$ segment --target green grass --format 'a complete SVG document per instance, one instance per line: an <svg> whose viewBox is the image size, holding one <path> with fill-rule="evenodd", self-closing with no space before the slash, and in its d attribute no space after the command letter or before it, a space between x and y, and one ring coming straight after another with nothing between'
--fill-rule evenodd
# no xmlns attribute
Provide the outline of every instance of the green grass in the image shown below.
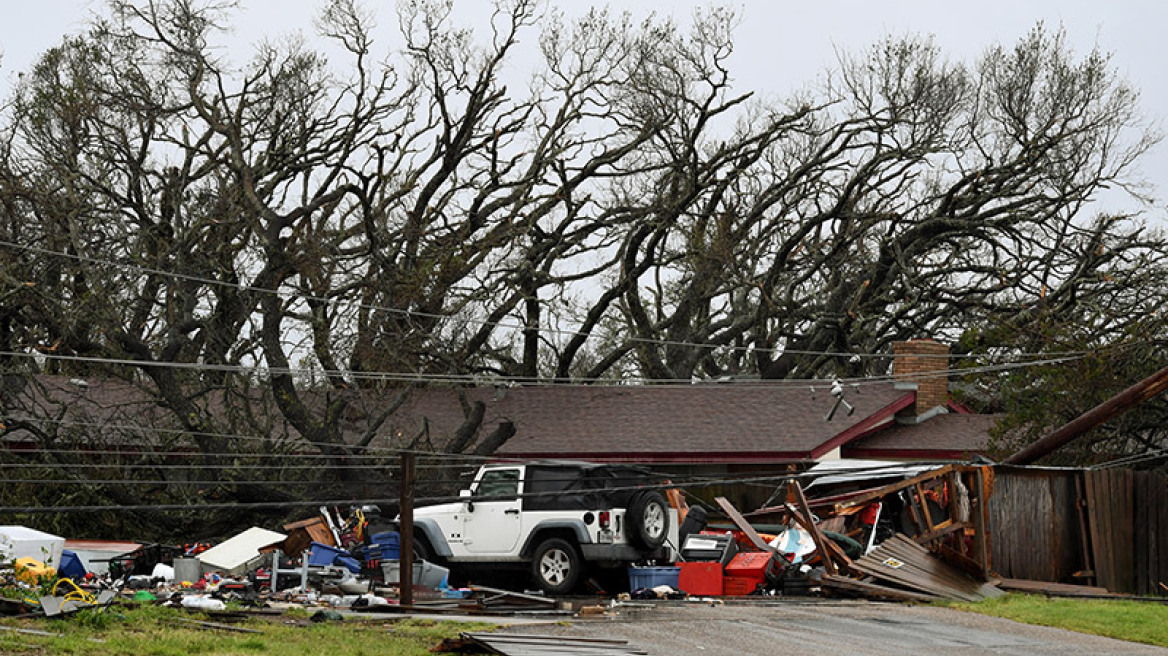
<svg viewBox="0 0 1168 656"><path fill-rule="evenodd" d="M177 609L158 607L140 607L133 609L112 608L102 613L83 611L58 620L33 619L0 621L0 625L58 633L62 637L45 637L0 630L0 654L41 655L185 656L203 654L221 656L314 656L325 652L333 656L430 656L429 650L444 638L456 637L461 631L487 631L492 625L483 623L467 624L400 619L390 615L315 624L308 622L305 613L292 613L276 618L253 619L234 625L263 632L254 634L202 629L176 619L217 620Z"/></svg>
<svg viewBox="0 0 1168 656"><path fill-rule="evenodd" d="M1012 593L978 603L946 604L951 607L1036 625L1049 626L1136 642L1168 647L1168 604L1117 600L1093 600L1057 598Z"/></svg>

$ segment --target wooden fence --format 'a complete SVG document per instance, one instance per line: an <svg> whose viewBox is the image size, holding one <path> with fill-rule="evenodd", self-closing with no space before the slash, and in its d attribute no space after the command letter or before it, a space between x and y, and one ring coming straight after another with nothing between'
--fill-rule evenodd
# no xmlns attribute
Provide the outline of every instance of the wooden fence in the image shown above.
<svg viewBox="0 0 1168 656"><path fill-rule="evenodd" d="M999 466L995 471L994 490L989 502L991 547L993 570L1003 577L1067 583L1094 584L1116 593L1168 596L1168 548L1168 476L1154 472L1138 472L1127 470L1056 470Z"/></svg>

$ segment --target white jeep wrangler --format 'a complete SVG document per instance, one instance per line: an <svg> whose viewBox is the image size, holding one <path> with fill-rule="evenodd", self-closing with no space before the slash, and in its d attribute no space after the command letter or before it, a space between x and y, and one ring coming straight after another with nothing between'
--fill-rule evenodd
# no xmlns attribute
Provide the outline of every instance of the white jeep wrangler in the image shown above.
<svg viewBox="0 0 1168 656"><path fill-rule="evenodd" d="M573 590L591 567L618 567L641 561L674 562L678 552L678 515L655 486L658 481L646 470L631 466L553 461L518 464L490 464L481 466L469 488L460 492L460 501L414 509L415 553L421 557L438 561L465 575L509 564L527 564L534 583L549 594L564 594Z"/></svg>

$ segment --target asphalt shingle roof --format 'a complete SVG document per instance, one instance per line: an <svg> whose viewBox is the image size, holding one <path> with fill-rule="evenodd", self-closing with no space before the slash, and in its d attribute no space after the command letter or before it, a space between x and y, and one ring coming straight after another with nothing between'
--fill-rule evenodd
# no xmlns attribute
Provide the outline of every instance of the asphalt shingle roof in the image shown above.
<svg viewBox="0 0 1168 656"><path fill-rule="evenodd" d="M885 451L891 456L897 452L931 450L958 453L978 453L986 450L989 431L1005 416L997 414L957 414L952 413L938 415L918 424L896 424L879 432L859 439L849 445L849 449L863 451L866 455Z"/></svg>
<svg viewBox="0 0 1168 656"><path fill-rule="evenodd" d="M830 422L824 419L835 400L822 385L813 393L808 386L770 386L751 384L681 386L550 386L468 390L468 401L482 400L487 407L480 435L489 432L501 421L512 420L517 432L500 450L498 454L538 457L582 457L627 454L639 454L666 459L670 456L728 458L736 454L751 456L784 454L792 458L807 457L812 450L910 393L887 384L846 388L845 398L856 410L848 416L841 407ZM392 420L403 434L415 434L422 415L428 418L431 435L451 434L463 420L455 391L429 388L416 395Z"/></svg>

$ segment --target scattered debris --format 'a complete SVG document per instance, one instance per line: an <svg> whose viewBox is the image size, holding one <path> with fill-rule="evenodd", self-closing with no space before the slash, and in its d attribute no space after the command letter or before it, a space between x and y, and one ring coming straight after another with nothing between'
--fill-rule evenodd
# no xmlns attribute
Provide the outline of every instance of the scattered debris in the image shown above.
<svg viewBox="0 0 1168 656"><path fill-rule="evenodd" d="M965 573L947 564L916 543L902 535L897 535L878 546L871 552L856 561L853 567L856 571L884 581L939 598L964 601L976 601L1005 594L989 582L975 580Z"/></svg>
<svg viewBox="0 0 1168 656"><path fill-rule="evenodd" d="M645 655L645 651L629 646L628 641L573 637L495 633L464 633L460 636L469 644L485 649L490 653L505 656L542 656L554 654L585 656Z"/></svg>
<svg viewBox="0 0 1168 656"><path fill-rule="evenodd" d="M1017 579L1001 579L996 582L997 587L1003 590L1064 597L1105 598L1121 596L1113 593L1102 587L1079 585Z"/></svg>

